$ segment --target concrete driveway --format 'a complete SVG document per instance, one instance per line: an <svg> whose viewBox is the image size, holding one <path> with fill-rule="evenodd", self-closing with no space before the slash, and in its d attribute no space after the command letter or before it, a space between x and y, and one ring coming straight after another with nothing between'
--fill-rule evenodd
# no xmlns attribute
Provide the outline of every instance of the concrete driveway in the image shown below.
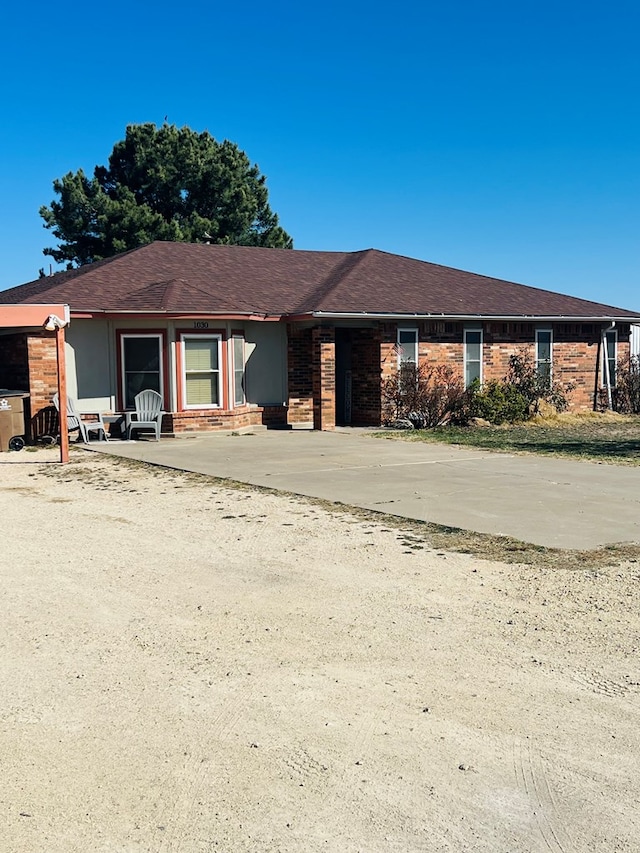
<svg viewBox="0 0 640 853"><path fill-rule="evenodd" d="M244 435L207 434L156 441L92 443L92 449L181 470L201 473L319 498L424 521L486 533L509 536L527 542L553 547L587 549L607 544L640 541L640 469L544 457L505 455L446 446L377 439L364 429L323 432L297 431L266 431Z"/></svg>

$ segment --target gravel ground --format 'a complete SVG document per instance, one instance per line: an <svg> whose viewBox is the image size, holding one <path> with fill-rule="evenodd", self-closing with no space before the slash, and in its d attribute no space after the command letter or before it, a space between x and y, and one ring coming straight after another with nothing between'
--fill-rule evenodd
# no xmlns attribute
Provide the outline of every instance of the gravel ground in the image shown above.
<svg viewBox="0 0 640 853"><path fill-rule="evenodd" d="M227 487L198 477L130 464L73 449L70 465L55 465L56 450L0 455L0 511L3 522L0 741L0 850L7 853L259 851L484 851L497 853L640 850L640 811L638 797L640 698L640 562L595 569L510 565L437 549L414 531L285 496Z"/></svg>

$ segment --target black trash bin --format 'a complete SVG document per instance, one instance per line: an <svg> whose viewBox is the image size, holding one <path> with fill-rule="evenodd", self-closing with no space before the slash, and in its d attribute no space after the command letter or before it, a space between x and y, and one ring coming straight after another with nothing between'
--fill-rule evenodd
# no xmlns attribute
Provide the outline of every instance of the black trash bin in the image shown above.
<svg viewBox="0 0 640 853"><path fill-rule="evenodd" d="M25 445L24 436L25 432L24 419L24 399L30 395L21 391L5 389L0 389L0 452L6 452L10 450L22 450Z"/></svg>

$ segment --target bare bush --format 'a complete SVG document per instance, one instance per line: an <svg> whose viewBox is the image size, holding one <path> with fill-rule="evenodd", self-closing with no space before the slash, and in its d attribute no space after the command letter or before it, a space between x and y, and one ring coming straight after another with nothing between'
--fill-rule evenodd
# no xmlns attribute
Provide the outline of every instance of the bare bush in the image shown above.
<svg viewBox="0 0 640 853"><path fill-rule="evenodd" d="M640 356L632 355L619 361L616 367L616 383L612 391L613 410L625 414L640 414Z"/></svg>
<svg viewBox="0 0 640 853"><path fill-rule="evenodd" d="M464 386L461 377L451 365L417 365L412 362L405 362L393 376L382 381L383 424L388 425L403 421L409 422L414 428L421 429L431 428L445 423L455 409L459 407L465 394Z"/></svg>

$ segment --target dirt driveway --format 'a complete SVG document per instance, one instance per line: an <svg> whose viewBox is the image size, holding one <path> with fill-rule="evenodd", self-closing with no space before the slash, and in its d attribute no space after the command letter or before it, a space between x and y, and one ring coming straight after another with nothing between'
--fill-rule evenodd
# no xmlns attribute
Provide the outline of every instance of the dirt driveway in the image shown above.
<svg viewBox="0 0 640 853"><path fill-rule="evenodd" d="M488 853L636 852L640 847L638 795L640 700L640 568L634 561L594 572L510 566L434 549L414 533L288 497L216 486L204 479L130 464L103 455L74 452L70 466L44 465L42 454L0 466L0 516L3 520L0 744L3 853L199 853L203 851L374 853L385 851L482 851Z"/></svg>

